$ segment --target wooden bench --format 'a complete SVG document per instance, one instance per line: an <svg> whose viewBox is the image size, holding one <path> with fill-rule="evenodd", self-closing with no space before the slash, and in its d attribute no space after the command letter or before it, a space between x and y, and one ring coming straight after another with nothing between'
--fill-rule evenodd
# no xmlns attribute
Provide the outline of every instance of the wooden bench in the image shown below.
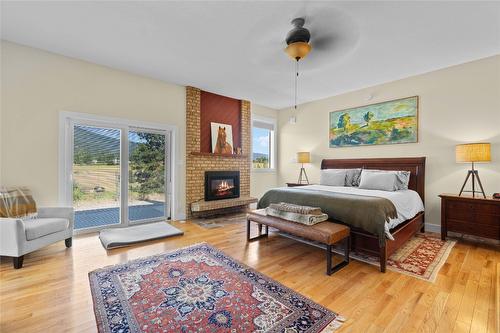
<svg viewBox="0 0 500 333"><path fill-rule="evenodd" d="M272 227L286 233L303 238L307 240L318 242L325 245L327 266L326 273L330 275L345 266L349 263L350 239L350 230L347 226L327 221L310 226L266 215L264 209L251 212L247 214L247 241L253 241L268 236L268 228ZM333 245L343 241L344 253L344 257L343 261L332 267L332 249ZM259 232L258 236L251 237L250 228L251 222L257 223L259 227ZM262 233L262 226L265 225L265 233Z"/></svg>

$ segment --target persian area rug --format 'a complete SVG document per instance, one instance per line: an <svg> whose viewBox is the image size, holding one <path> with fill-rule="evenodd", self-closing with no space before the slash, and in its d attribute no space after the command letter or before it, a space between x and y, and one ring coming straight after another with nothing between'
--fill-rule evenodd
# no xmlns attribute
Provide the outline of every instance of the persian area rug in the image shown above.
<svg viewBox="0 0 500 333"><path fill-rule="evenodd" d="M322 333L333 332L340 327L344 319L336 313L329 310L230 257L205 242L168 253L136 260L123 264L106 267L89 273L90 285L94 303L94 309L99 332L286 332Z"/></svg>
<svg viewBox="0 0 500 333"><path fill-rule="evenodd" d="M439 271L446 261L452 249L456 242L451 240L441 241L439 234L427 233L418 233L387 259L387 269L418 278L430 282L435 282ZM350 258L367 263L372 265L379 266L379 258L368 254L351 251ZM305 240L289 234L278 232L280 235L320 247L324 247L323 245ZM343 249L334 249L334 252L344 256Z"/></svg>
<svg viewBox="0 0 500 333"><path fill-rule="evenodd" d="M446 261L452 249L456 242L450 240L442 241L439 236L428 233L417 233L414 237L407 242L392 255L387 259L387 268L394 271L431 282L435 282L439 271ZM379 266L379 258L359 253L354 253L350 256L355 259Z"/></svg>

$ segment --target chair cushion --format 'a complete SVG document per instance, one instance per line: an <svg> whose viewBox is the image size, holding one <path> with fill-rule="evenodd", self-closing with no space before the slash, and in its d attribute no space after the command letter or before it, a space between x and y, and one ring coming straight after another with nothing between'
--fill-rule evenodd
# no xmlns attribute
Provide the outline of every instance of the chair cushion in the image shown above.
<svg viewBox="0 0 500 333"><path fill-rule="evenodd" d="M35 219L29 220L24 221L26 236L27 241L32 240L54 233L66 230L69 226L69 222L68 219L60 218L39 218Z"/></svg>

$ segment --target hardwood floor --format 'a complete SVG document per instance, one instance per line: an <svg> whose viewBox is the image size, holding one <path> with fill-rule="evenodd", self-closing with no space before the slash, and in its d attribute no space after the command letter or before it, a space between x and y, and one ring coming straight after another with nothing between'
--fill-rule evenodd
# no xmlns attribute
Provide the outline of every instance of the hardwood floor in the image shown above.
<svg viewBox="0 0 500 333"><path fill-rule="evenodd" d="M184 230L185 235L105 252L95 234L75 237L72 249L66 249L63 241L27 255L22 269L14 271L10 258L2 258L0 269L0 332L96 332L96 327L87 273L94 269L204 241L216 246L228 254L289 287L348 318L340 332L498 332L497 320L498 312L500 252L498 248L460 242L453 249L436 282L430 283L390 271L384 274L380 273L377 267L353 260L347 267L331 276L325 275L324 253L319 249L274 234L267 239L247 244L245 238L245 226L243 221L219 228L207 229L190 222L172 224Z"/></svg>

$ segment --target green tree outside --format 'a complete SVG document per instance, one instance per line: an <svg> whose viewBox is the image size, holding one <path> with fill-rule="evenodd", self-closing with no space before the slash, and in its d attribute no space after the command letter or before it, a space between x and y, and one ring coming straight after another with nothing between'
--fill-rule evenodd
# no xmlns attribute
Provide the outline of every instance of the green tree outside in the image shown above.
<svg viewBox="0 0 500 333"><path fill-rule="evenodd" d="M130 173L129 178L130 186L130 190L138 193L140 200L147 200L149 195L155 193L164 193L165 175L165 136L160 134L146 133L136 132L142 142L137 143L130 155Z"/></svg>

